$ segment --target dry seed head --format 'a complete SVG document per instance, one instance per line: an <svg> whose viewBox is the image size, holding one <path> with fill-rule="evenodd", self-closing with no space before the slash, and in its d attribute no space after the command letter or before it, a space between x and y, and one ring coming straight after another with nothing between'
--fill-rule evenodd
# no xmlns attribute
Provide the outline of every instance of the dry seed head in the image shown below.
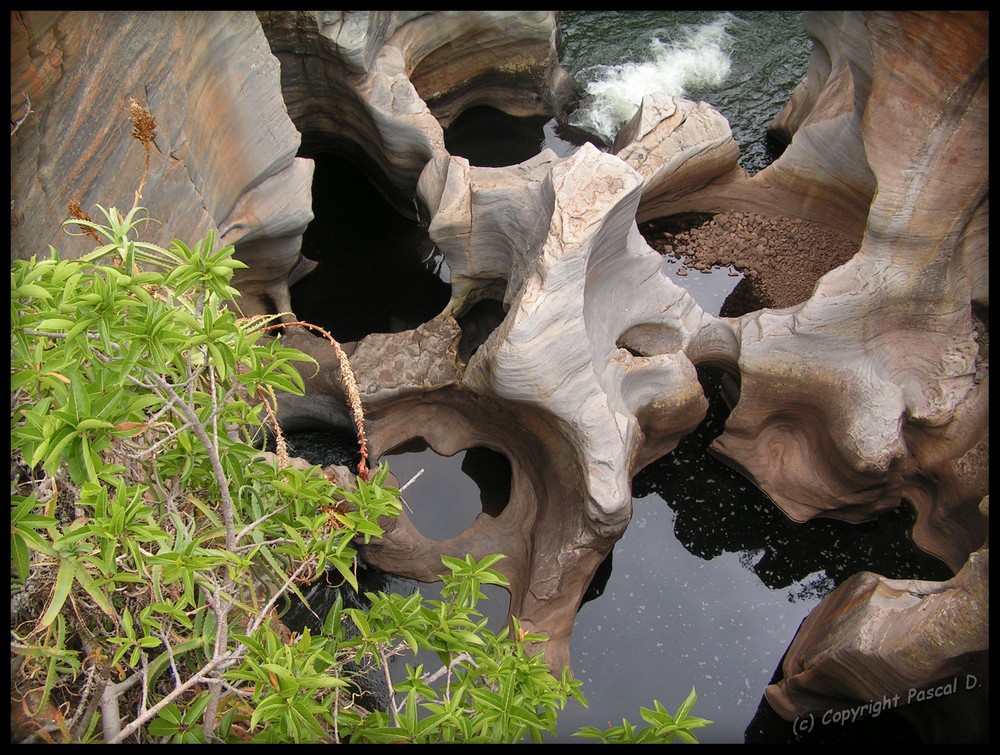
<svg viewBox="0 0 1000 755"><path fill-rule="evenodd" d="M349 361L338 342L331 338L331 342L338 357L341 381L344 386L359 442L359 449L361 458L358 465L359 475L366 483L369 479L369 472L367 466L367 443L364 426L364 416L362 404L354 373Z"/></svg>
<svg viewBox="0 0 1000 755"><path fill-rule="evenodd" d="M133 126L131 136L147 146L155 139L155 135L157 125L154 117L148 109L138 103L134 99L130 98L129 111L129 117Z"/></svg>
<svg viewBox="0 0 1000 755"><path fill-rule="evenodd" d="M134 99L130 97L129 114L133 127L130 135L143 145L145 159L143 172L139 183L139 187L136 191L133 207L138 207L142 197L142 193L149 173L151 146L155 138L156 124L155 119L148 109L138 104Z"/></svg>
<svg viewBox="0 0 1000 755"><path fill-rule="evenodd" d="M82 208L78 200L72 199L67 202L67 209L70 217L79 220L83 220L89 222L93 222L91 217ZM100 238L95 230L88 226L81 226L83 232L92 237L95 241L100 242Z"/></svg>

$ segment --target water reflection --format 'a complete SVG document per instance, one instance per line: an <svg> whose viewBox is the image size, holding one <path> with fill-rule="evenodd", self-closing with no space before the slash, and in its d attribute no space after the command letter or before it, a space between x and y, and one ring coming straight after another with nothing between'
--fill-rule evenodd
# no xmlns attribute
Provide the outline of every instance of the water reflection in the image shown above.
<svg viewBox="0 0 1000 755"><path fill-rule="evenodd" d="M417 529L427 538L441 541L457 536L474 523L479 514L496 517L504 510L510 498L512 469L509 461L504 455L483 447L474 447L460 452L451 457L444 457L433 451L423 439L415 439L384 454L378 461L387 463L401 486L412 483L403 493L407 514Z"/></svg>
<svg viewBox="0 0 1000 755"><path fill-rule="evenodd" d="M727 552L739 554L740 563L772 590L791 588L788 600L819 599L856 572L870 570L891 578L949 579L952 571L941 561L918 548L910 536L915 517L909 504L881 514L876 520L855 525L832 519L818 519L799 525L788 519L761 490L708 452L709 443L722 432L728 412L722 397L723 370L704 366L698 370L703 389L710 400L710 409L700 428L682 439L677 450L641 471L632 482L634 497L656 496L663 500L675 514L674 534L691 554L709 561Z"/></svg>
<svg viewBox="0 0 1000 755"><path fill-rule="evenodd" d="M561 718L558 742L574 742L570 734L580 726L638 720L638 710L657 700L672 709L695 687L698 695L695 714L716 722L697 736L704 743L802 741L762 700L764 688L778 676L783 654L802 620L828 592L857 570L869 569L891 576L941 580L951 575L945 564L917 549L909 535L912 514L907 506L860 526L828 519L793 525L756 486L706 451L709 444L722 430L728 410L722 398L723 371L704 367L698 373L711 406L703 425L683 439L675 451L650 465L633 479L633 517L623 537L616 545L577 616L571 646L574 674L583 681L590 708L570 704ZM882 736L913 738L912 727L886 715L876 727ZM848 742L871 733L871 726L842 734Z"/></svg>

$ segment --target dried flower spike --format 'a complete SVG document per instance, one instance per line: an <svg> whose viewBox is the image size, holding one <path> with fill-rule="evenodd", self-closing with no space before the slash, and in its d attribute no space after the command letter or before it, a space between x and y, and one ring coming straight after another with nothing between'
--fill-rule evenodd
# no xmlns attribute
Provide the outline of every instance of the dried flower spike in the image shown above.
<svg viewBox="0 0 1000 755"><path fill-rule="evenodd" d="M154 117L145 107L141 105L134 99L130 98L129 111L129 116L133 126L133 129L130 135L142 143L147 147L155 140L157 124Z"/></svg>
<svg viewBox="0 0 1000 755"><path fill-rule="evenodd" d="M78 200L72 198L67 204L67 209L70 216L72 218L89 222L93 222L91 216L83 210ZM86 226L81 226L84 233L92 237L96 242L100 243L100 238L97 233L92 227Z"/></svg>
<svg viewBox="0 0 1000 755"><path fill-rule="evenodd" d="M130 135L143 145L145 156L144 168L138 189L135 194L134 207L138 206L142 196L142 192L146 182L150 165L150 146L155 139L157 123L154 117L147 108L141 105L132 98L129 99L129 116L133 127Z"/></svg>

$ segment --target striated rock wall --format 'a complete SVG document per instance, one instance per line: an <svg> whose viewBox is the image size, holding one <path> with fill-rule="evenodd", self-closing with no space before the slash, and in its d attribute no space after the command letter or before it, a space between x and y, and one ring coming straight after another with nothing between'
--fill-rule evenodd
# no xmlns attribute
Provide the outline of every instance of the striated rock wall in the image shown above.
<svg viewBox="0 0 1000 755"><path fill-rule="evenodd" d="M988 488L988 13L822 12L803 16L815 47L808 74L772 128L790 142L781 159L751 178L739 168L729 125L711 106L650 93L608 154L587 145L565 158L546 151L516 166L479 169L444 149L443 129L467 108L486 103L515 115L559 113L572 91L556 62L554 13L463 12L49 13L21 11L12 17L12 125L30 97L32 111L12 135L12 258L42 252L48 242L74 254L87 247L53 231L69 199L130 207L143 161L122 114L130 96L149 107L160 124L144 203L162 224L151 241L215 232L252 266L238 281L248 313L289 310L288 287L310 267L299 253L300 235L311 218L311 162L295 154L333 150L358 162L399 212L422 218L451 271L452 299L443 313L413 331L372 335L347 347L362 392L375 456L416 437L444 455L481 445L506 455L512 467L511 501L497 517L484 513L464 533L444 543L424 538L405 516L365 554L386 571L433 581L442 555L504 553L513 611L527 629L547 633L546 659L555 668L568 664L574 616L592 575L629 525L632 477L700 423L706 408L695 366L722 365L738 387L735 406L714 450L741 469L795 521L830 515L857 522L909 499L917 509L914 540L963 573L949 584L909 586L863 577L845 587L850 595L898 594L897 610L852 614L856 601L832 595L797 641L788 682L770 696L784 716L811 709L819 684L825 696L852 700L873 690L849 684L850 674L865 674L880 643L841 655L848 636L824 633L831 621L887 639L911 631L929 659L916 665L905 652L882 659L881 675L916 684L950 664L952 650L913 615L921 607L903 594L988 597L988 572L976 566L989 526L977 509ZM710 316L668 277L636 223L684 212L751 213L820 225L858 246L852 257L820 276L805 300L732 318ZM333 357L318 339L292 334L289 342L314 354L323 369L307 378L312 398L282 402L286 426L349 426ZM978 669L984 613L952 625ZM499 313L473 336L472 315L481 303ZM798 672L830 656L840 659L825 676ZM775 251L765 238L759 256Z"/></svg>
<svg viewBox="0 0 1000 755"><path fill-rule="evenodd" d="M142 205L158 223L147 226L143 239L163 245L178 236L192 243L212 230L222 244L236 244L238 256L252 267L236 281L245 294L248 313L290 309L288 284L311 267L299 256L300 236L311 220L311 162L296 158L301 139L285 112L276 63L254 14L220 12L71 12L11 11L11 124L31 109L11 138L11 259L44 254L51 243L66 256L78 256L92 249L89 239L67 236L59 227L73 199L96 220L104 220L95 206L116 207L124 214L132 207L143 172L144 151L131 134L126 112L131 98L149 110L158 123Z"/></svg>

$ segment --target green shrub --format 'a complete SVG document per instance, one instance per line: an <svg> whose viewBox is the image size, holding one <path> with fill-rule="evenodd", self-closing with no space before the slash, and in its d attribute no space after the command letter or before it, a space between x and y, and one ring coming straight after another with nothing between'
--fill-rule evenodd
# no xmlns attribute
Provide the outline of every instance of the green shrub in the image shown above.
<svg viewBox="0 0 1000 755"><path fill-rule="evenodd" d="M507 584L493 567L502 556L444 560L442 601L424 601L421 596L371 595L369 612L333 606L319 632L291 636L279 616L291 595L309 606L299 586L332 575L357 590L355 543L382 535L381 521L400 512L399 491L385 485L386 467L340 483L316 466L290 464L275 420L278 391L301 395L305 386L298 367L316 362L268 334L271 317L241 318L230 276L242 266L229 246L213 252L213 235L190 248L177 240L167 249L133 239L145 216L138 207L125 216L102 208L103 226L79 215L71 222L102 244L82 259L64 260L51 247L48 256L11 265L11 444L12 700L19 699L30 741L178 742L516 742L556 732L557 714L571 696L586 704L578 680L555 676L523 646L545 638L522 633L515 619L504 633L491 633L477 608L482 584ZM578 735L608 741L695 741L689 731L711 722L688 717L694 692L674 719L660 706L642 713L650 728L583 729ZM355 673L383 673L392 690L387 711L367 711L354 702ZM406 679L393 685L387 670L391 656L430 650L442 668L408 667ZM277 454L261 452L261 437L277 438Z"/></svg>

